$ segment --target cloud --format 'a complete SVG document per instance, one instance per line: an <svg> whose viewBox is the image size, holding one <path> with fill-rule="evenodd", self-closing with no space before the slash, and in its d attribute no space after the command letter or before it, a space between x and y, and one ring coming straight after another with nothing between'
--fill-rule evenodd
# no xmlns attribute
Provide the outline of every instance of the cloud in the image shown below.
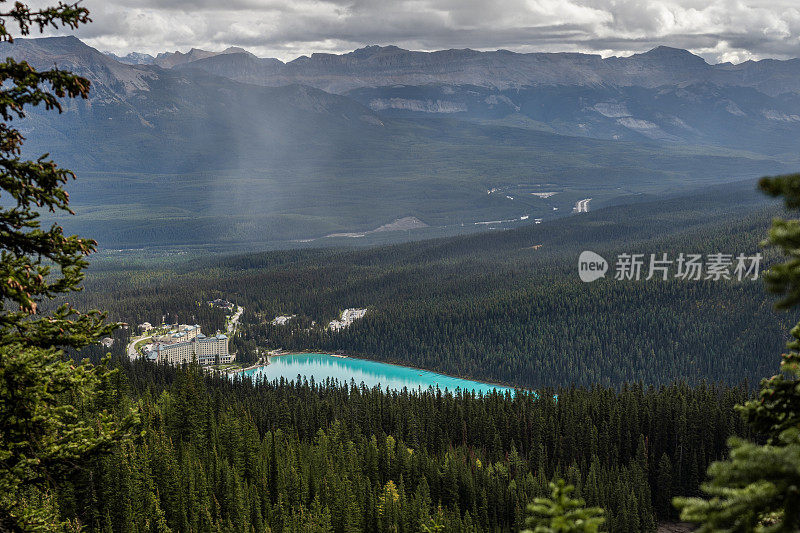
<svg viewBox="0 0 800 533"><path fill-rule="evenodd" d="M78 36L94 47L119 53L185 50L194 47L216 50L240 45L261 56L288 60L315 52L344 52L369 44L395 44L405 48L425 50L453 48L496 49L502 48L520 51L578 51L620 56L643 51L661 44L689 49L712 62L768 58L800 57L800 9L795 0L377 0L165 0L84 0L84 5L91 10L94 23L77 31Z"/></svg>

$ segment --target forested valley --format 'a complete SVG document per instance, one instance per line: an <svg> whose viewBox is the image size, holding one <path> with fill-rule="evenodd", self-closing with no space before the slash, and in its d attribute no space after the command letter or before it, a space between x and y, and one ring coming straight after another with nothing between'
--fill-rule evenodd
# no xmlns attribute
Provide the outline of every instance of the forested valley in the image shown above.
<svg viewBox="0 0 800 533"><path fill-rule="evenodd" d="M577 276L577 258L582 249L592 249L612 261L620 253L666 254L673 258L680 253L764 253L766 266L775 257L759 246L771 218L781 211L757 192L752 181L667 200L611 208L554 222L507 231L357 250L313 249L190 260L177 267L126 269L99 266L91 272L79 304L109 310L112 318L135 324L144 321L198 322L210 332L222 328L224 317L203 303L221 296L245 306L242 332L232 342L240 362L254 361L258 349L318 350L399 363L460 376L530 388L573 384L615 386L628 382L668 384L677 379L696 384L701 378L735 384L748 380L753 387L774 369L796 314L776 311L760 280L613 280L613 272L595 283L582 283ZM343 331L331 332L323 326L348 307L368 308L366 316ZM270 323L276 315L298 315L297 319L279 327Z"/></svg>
<svg viewBox="0 0 800 533"><path fill-rule="evenodd" d="M208 375L191 366L181 369L120 360L121 372L108 380L98 405L85 405L86 411L103 408L122 413L132 402L141 405L141 433L133 442L118 446L111 454L91 462L59 488L56 500L60 512L97 531L417 531L438 525L444 531L517 531L522 528L526 503L547 493L547 482L554 477L566 478L589 504L605 507L609 531L653 531L657 522L677 518L670 502L673 496L696 494L708 463L724 454L727 435L750 435L733 407L751 395L747 388L704 384L694 387L679 383L664 387L624 386L617 390L599 387L543 389L537 394L520 392L516 396L453 394L430 390L421 394L301 381L290 383L255 383Z"/></svg>
<svg viewBox="0 0 800 533"><path fill-rule="evenodd" d="M524 526L526 503L548 494L548 482L561 477L576 487L576 496L604 509L607 531L654 531L658 524L678 520L672 497L697 495L708 464L725 456L728 436L755 437L734 407L753 397L759 377L773 374L794 314L777 314L760 281L578 281L573 261L584 244L604 237L594 249L607 257L625 251L753 252L770 218L780 212L748 191L731 193L745 200L738 216L723 216L714 203L731 201L717 190L670 205L621 206L555 225L354 251L316 249L188 261L178 268L116 269L101 265L92 271L80 304L105 308L119 321L195 321L210 330L223 328L225 314L205 302L221 296L246 307L244 330L231 341L241 360L254 360L256 348L339 350L365 357L405 363L479 379L493 379L522 387L515 395L478 396L451 391L387 392L351 383L315 383L306 379L268 383L208 374L193 366L175 368L128 360L123 349L132 329L117 329L112 354L118 374L107 382L101 405L85 407L119 412L140 405L141 434L83 468L56 496L59 511L98 531L520 531ZM309 328L312 321L325 322L349 305L368 307L367 317L337 334ZM273 315L299 313L301 328L269 325ZM78 354L98 361L106 350L90 345ZM675 231L663 232L663 216Z"/></svg>

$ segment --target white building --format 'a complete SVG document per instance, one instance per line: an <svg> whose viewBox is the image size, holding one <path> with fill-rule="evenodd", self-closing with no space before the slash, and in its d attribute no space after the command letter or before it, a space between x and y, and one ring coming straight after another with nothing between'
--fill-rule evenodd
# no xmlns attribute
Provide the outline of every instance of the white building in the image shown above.
<svg viewBox="0 0 800 533"><path fill-rule="evenodd" d="M184 325L186 324L178 326L176 331L159 336L154 336L152 341L167 344L172 344L177 342L188 341L192 340L200 334L200 325Z"/></svg>
<svg viewBox="0 0 800 533"><path fill-rule="evenodd" d="M298 315L294 314L292 315L286 315L276 316L271 322L272 325L286 325L286 324L297 316Z"/></svg>
<svg viewBox="0 0 800 533"><path fill-rule="evenodd" d="M170 335L154 338L154 343L146 347L145 354L148 359L163 363L178 365L191 362L195 360L201 365L211 365L216 363L227 364L234 360L234 356L229 353L228 346L228 338L224 333L209 337L202 334L199 325L190 326L182 325L177 332Z"/></svg>

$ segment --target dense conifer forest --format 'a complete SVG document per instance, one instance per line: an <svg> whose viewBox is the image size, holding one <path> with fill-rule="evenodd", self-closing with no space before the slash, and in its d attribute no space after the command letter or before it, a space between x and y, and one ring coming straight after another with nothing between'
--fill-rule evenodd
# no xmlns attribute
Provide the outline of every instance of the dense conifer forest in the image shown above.
<svg viewBox="0 0 800 533"><path fill-rule="evenodd" d="M420 531L422 526L443 525L445 531L517 531L523 528L526 503L547 493L550 478L563 476L589 504L605 507L609 531L653 531L658 521L676 519L670 501L674 495L695 494L709 462L722 456L728 434L748 435L744 423L732 407L748 398L748 389L703 384L693 387L678 383L664 387L623 386L618 390L599 387L550 389L511 396L404 392L387 393L354 385L338 386L303 381L256 384L207 375L192 367L178 369L139 362L121 362L122 371L109 381L97 407L123 412L132 402L141 404L141 435L81 469L58 491L57 504L64 516L73 516L92 530L115 531Z"/></svg>
<svg viewBox="0 0 800 533"><path fill-rule="evenodd" d="M776 313L761 281L578 281L574 260L587 247L609 258L624 252L754 252L775 210L747 188L726 196L718 190L668 203L623 206L541 227L358 250L301 250L188 261L174 268L96 266L76 303L108 309L113 318L129 322L196 322L211 331L224 328L224 313L206 303L221 296L246 307L242 332L230 343L242 363L256 359L255 348L332 350L526 387L514 396L370 391L357 383L313 383L301 378L292 382L260 383L207 374L192 366L179 369L128 360L123 349L133 329L117 329L111 351L120 373L106 384L101 407L121 412L140 405L141 434L87 465L57 492L58 510L96 531L423 531L518 531L524 528L526 503L549 494L548 482L560 477L576 487L576 496L604 509L607 531L654 531L658 523L677 520L672 497L697 495L709 463L725 456L728 436L754 437L733 407L752 397L759 378L773 373L795 315ZM311 325L326 323L345 307L367 307L367 316L338 334ZM286 328L268 323L277 314L299 314ZM106 352L94 344L78 353L96 361ZM738 201L743 210L733 215L714 206Z"/></svg>
<svg viewBox="0 0 800 533"><path fill-rule="evenodd" d="M246 307L243 332L231 342L241 361L254 360L256 348L340 350L372 358L409 363L474 378L494 379L529 388L512 396L371 391L356 383L273 382L261 383L210 375L191 366L180 369L127 360L123 347L133 329L117 329L112 353L121 373L107 382L102 407L120 412L139 404L142 434L81 469L56 495L59 511L98 531L409 531L518 531L524 528L526 503L549 493L548 482L563 477L589 505L604 507L607 531L654 531L659 522L678 520L671 498L697 494L709 463L724 456L729 435L752 436L734 407L751 397L758 377L772 374L793 315L776 315L761 282L659 281L580 283L573 264L578 251L600 231L607 237L594 249L608 257L621 251L752 251L775 209L749 203L741 216L717 218L712 205L716 190L677 211L674 232L643 244L657 228L660 213L651 206L624 206L555 226L350 251L316 249L189 261L178 268L94 268L79 303L109 309L113 317L134 324L140 321L198 322L207 330L224 328L224 313L205 302L221 296ZM313 328L351 305L368 307L367 317L337 335ZM300 314L293 328L269 325L273 315ZM97 361L105 351L92 345L79 353ZM535 241L550 243L533 253L527 247Z"/></svg>
<svg viewBox="0 0 800 533"><path fill-rule="evenodd" d="M613 272L590 285L577 279L577 258L582 249L592 249L611 261L620 253L668 254L672 259L680 253L763 253L768 264L771 252L758 248L772 216L780 212L755 191L755 183L748 182L667 201L616 207L547 224L533 225L515 230L357 250L314 249L191 260L177 267L140 269L96 268L90 275L83 305L107 309L113 318L134 324L144 321L198 322L209 332L222 328L224 316L203 303L221 296L245 306L242 332L231 343L240 363L256 360L256 348L332 351L529 388L574 384L615 386L624 382L668 384L677 379L696 384L701 378L735 384L747 380L754 386L774 369L796 314L776 313L760 280L613 280ZM347 307L367 307L366 317L339 333L326 330L325 325ZM274 316L295 314L299 317L283 327L270 324Z"/></svg>

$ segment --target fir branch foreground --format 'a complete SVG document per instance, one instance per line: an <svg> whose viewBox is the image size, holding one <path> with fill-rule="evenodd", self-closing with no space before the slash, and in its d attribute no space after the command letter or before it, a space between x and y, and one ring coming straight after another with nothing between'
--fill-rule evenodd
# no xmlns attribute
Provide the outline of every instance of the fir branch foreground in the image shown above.
<svg viewBox="0 0 800 533"><path fill-rule="evenodd" d="M66 235L57 223L44 230L39 223L40 210L72 213L64 185L75 176L71 171L61 168L45 154L33 161L21 158L22 135L11 123L26 116L26 107L39 106L61 113L61 98L88 98L90 81L60 69L38 71L27 63L8 58L0 66L0 190L0 297L0 505L0 531L47 531L81 527L59 520L52 492L91 457L108 450L127 435L136 419L130 408L114 414L107 406L100 407L102 397L115 373L102 365L77 364L64 355L63 348L79 348L92 344L115 329L100 312L80 313L65 303L49 314L39 313L40 304L80 289L87 256L96 249L96 241ZM13 41L13 28L23 35L49 28L75 28L90 21L88 11L76 3L35 10L18 1L0 13L0 41Z"/></svg>

